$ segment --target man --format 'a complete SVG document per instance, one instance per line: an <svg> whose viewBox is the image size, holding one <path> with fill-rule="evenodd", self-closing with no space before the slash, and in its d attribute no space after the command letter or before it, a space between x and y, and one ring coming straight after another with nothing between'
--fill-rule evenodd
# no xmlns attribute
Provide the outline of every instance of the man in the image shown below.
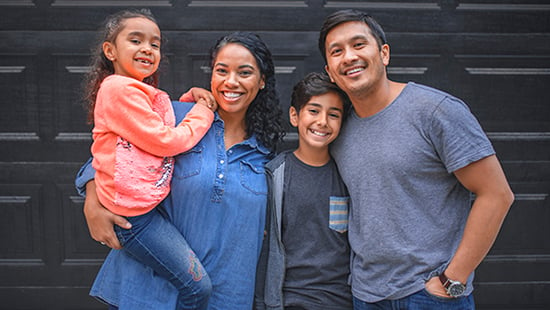
<svg viewBox="0 0 550 310"><path fill-rule="evenodd" d="M340 137L333 143L332 152L351 197L351 212L349 226L349 238L352 251L351 280L355 309L427 309L474 309L472 286L474 270L487 254L513 201L513 195L491 144L473 115L462 101L441 91L413 83L404 84L389 80L385 71L390 59L390 49L381 26L365 13L353 10L343 10L328 16L320 32L319 48L326 61L326 71L334 82L347 93L354 107L342 129ZM471 193L476 194L473 202Z"/></svg>

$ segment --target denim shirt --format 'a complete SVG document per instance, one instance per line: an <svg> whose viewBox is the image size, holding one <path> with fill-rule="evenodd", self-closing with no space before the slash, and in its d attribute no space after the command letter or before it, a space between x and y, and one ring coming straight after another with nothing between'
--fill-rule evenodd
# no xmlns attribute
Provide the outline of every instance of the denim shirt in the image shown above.
<svg viewBox="0 0 550 310"><path fill-rule="evenodd" d="M171 194L161 203L174 225L179 229L199 258L211 278L213 289L208 309L252 309L256 267L262 242L264 228L267 199L267 188L264 170L264 165L271 157L269 150L258 143L254 136L226 150L224 144L224 124L216 112L214 123L203 139L192 149L176 157L176 163L171 184ZM89 294L122 309L159 309L175 309L177 291L169 282L153 273L151 269L130 258L124 251L111 250L100 270ZM89 165L84 165L76 179L77 189L82 193L85 189L86 182L93 178L93 168ZM173 102L178 124L192 105L185 103Z"/></svg>

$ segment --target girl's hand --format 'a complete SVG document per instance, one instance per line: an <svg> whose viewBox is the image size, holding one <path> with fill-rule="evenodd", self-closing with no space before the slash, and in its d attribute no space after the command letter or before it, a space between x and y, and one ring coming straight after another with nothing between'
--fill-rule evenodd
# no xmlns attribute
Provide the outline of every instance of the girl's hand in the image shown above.
<svg viewBox="0 0 550 310"><path fill-rule="evenodd" d="M179 99L179 101L184 102L191 102L191 101L205 105L207 107L213 111L217 110L217 103L214 98L210 91L203 88L196 87L192 87L189 91L182 95ZM198 102L202 100L205 102Z"/></svg>
<svg viewBox="0 0 550 310"><path fill-rule="evenodd" d="M201 98L197 100L196 103L197 104L203 105L208 108L213 112L216 111L217 107L217 103L214 101L213 103L209 102L202 98Z"/></svg>
<svg viewBox="0 0 550 310"><path fill-rule="evenodd" d="M93 180L86 184L86 197L83 210L91 237L102 244L114 249L118 249L122 248L120 243L114 231L114 225L117 225L123 228L127 229L131 228L131 225L124 217L114 214L104 207L100 203L96 193L96 188L95 181Z"/></svg>

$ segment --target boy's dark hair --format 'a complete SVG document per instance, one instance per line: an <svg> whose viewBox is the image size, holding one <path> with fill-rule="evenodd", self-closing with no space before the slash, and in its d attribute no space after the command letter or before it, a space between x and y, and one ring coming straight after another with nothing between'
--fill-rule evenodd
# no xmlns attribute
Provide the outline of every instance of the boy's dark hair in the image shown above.
<svg viewBox="0 0 550 310"><path fill-rule="evenodd" d="M371 33L375 38L380 49L382 45L387 44L386 36L380 24L371 16L364 12L352 9L348 9L335 12L327 16L320 31L318 43L318 47L326 63L326 38L329 32L335 27L343 23L356 21L363 22L367 25Z"/></svg>
<svg viewBox="0 0 550 310"><path fill-rule="evenodd" d="M351 105L349 98L336 84L332 82L326 73L313 72L308 74L299 82L294 86L291 98L291 106L295 108L297 113L299 113L302 107L314 96L322 95L331 92L337 94L342 100L344 111L343 115L345 116Z"/></svg>

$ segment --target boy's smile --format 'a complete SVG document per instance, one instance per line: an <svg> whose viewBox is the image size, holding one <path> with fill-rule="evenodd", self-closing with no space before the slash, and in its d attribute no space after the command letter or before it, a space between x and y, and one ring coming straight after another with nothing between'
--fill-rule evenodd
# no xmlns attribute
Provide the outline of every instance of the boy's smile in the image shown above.
<svg viewBox="0 0 550 310"><path fill-rule="evenodd" d="M298 113L293 106L290 110L290 120L292 125L297 127L299 136L299 146L297 150L300 153L313 152L317 153L326 151L328 155L328 146L339 134L343 116L343 103L341 98L337 93L329 92L321 95L312 96L310 100L302 107Z"/></svg>

